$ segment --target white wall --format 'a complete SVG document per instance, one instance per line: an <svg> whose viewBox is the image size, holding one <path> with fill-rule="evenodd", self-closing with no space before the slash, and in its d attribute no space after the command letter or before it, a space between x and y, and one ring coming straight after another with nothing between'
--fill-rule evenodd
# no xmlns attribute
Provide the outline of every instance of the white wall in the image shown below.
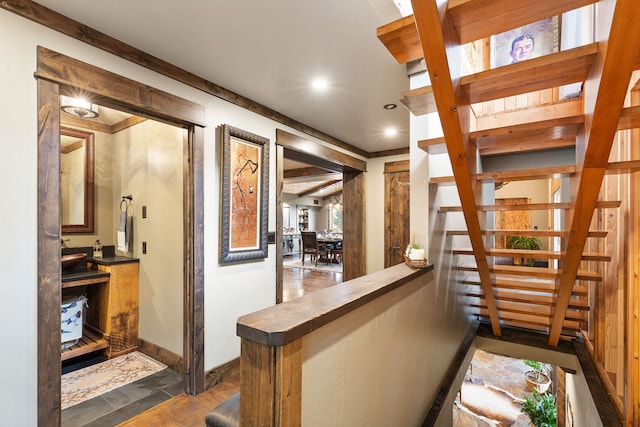
<svg viewBox="0 0 640 427"><path fill-rule="evenodd" d="M455 303L456 284L439 284L435 282L433 273L429 272L304 337L302 348L302 425L309 426L412 426L421 424L439 388L441 382L468 329L466 325L456 320L460 315L461 306Z"/></svg>
<svg viewBox="0 0 640 427"><path fill-rule="evenodd" d="M111 142L114 155L113 176L113 205L114 212L111 232L112 240L117 243L116 234L122 196L131 194L133 198L128 210L133 219L133 240L128 253L115 253L140 259L139 288L139 338L179 355L183 355L183 161L183 148L184 144L183 129L158 122L148 120L114 135ZM142 241L146 242L146 254L142 253ZM146 218L142 217L142 206L146 206Z"/></svg>
<svg viewBox="0 0 640 427"><path fill-rule="evenodd" d="M205 296L205 369L211 369L238 357L241 343L235 333L237 317L275 304L275 247L270 244L268 259L235 265L219 265L218 260L220 145L217 128L221 124L226 123L270 139L271 144L269 192L275 194L275 170L274 141L277 128L315 140L294 130L231 104L53 31L4 10L0 10L0 126L0 144L3 154L0 159L0 196L3 201L1 241L6 245L0 260L0 278L4 300L9 302L0 312L3 327L0 337L3 343L10 343L11 349L0 356L0 412L6 425L32 426L36 424L37 370L37 327L36 323L37 275L37 83L33 76L36 66L36 49L39 45L205 106L204 194ZM275 197L271 196L269 205L269 230L275 230Z"/></svg>

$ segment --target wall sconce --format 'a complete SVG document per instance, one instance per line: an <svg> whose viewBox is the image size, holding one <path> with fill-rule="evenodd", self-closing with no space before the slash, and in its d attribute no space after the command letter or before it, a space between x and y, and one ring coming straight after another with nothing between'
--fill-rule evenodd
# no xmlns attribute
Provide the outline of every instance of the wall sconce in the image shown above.
<svg viewBox="0 0 640 427"><path fill-rule="evenodd" d="M73 98L65 96L60 96L61 106L61 110L67 113L77 117L86 118L95 118L99 116L98 110L98 106L87 101L82 99L77 98Z"/></svg>

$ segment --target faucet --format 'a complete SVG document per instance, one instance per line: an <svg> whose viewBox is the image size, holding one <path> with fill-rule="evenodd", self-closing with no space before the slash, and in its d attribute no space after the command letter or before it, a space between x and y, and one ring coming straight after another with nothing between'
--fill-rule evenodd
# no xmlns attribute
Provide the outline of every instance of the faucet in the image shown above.
<svg viewBox="0 0 640 427"><path fill-rule="evenodd" d="M69 239L65 239L67 240L62 239L60 240L61 246L61 248L63 248L67 247L65 242L67 242L71 240Z"/></svg>

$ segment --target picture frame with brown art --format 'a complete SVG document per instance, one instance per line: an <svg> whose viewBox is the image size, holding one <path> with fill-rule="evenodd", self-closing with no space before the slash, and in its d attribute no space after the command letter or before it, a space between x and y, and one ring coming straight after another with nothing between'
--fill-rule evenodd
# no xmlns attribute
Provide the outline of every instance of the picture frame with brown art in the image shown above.
<svg viewBox="0 0 640 427"><path fill-rule="evenodd" d="M220 247L219 256L221 264L251 261L268 257L267 239L268 215L269 163L269 139L254 134L223 123L221 127L221 189L220 218Z"/></svg>

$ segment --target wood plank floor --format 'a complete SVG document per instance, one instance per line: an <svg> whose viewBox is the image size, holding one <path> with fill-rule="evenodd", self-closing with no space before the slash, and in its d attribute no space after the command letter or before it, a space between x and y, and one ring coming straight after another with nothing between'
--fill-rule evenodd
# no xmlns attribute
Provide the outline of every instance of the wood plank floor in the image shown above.
<svg viewBox="0 0 640 427"><path fill-rule="evenodd" d="M240 376L236 374L217 385L196 396L191 396L184 393L162 403L120 424L121 427L140 427L153 426L174 427L200 427L205 426L205 415L211 410L240 390ZM342 273L316 271L297 268L283 268L283 300L287 301L305 294L337 284L342 282Z"/></svg>

